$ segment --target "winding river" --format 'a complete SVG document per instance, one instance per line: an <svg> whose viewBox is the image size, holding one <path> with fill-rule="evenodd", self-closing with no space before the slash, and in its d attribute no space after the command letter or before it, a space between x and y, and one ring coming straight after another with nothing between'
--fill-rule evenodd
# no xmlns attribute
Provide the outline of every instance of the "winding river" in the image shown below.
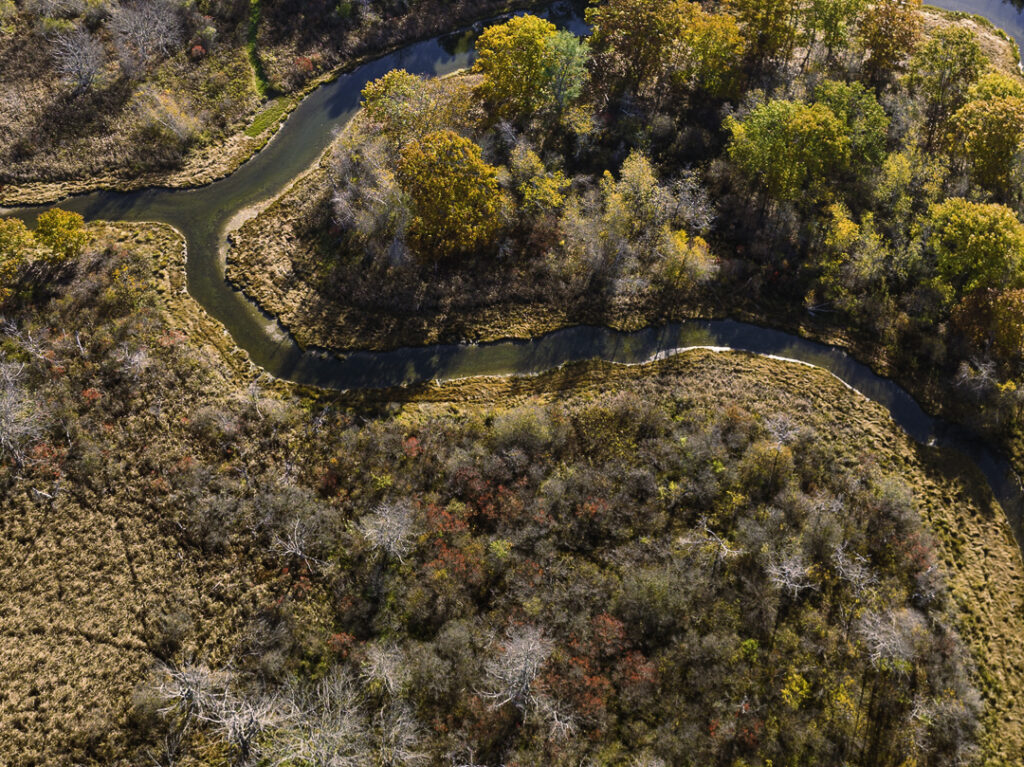
<svg viewBox="0 0 1024 767"><path fill-rule="evenodd" d="M126 193L102 191L66 199L59 206L81 213L88 220L160 221L173 225L186 236L188 291L209 313L224 325L236 344L269 374L297 383L335 389L375 388L480 375L522 375L542 372L567 363L597 358L620 363L639 363L699 346L774 356L824 368L856 390L887 408L896 422L916 441L952 448L970 457L982 471L1007 513L1019 541L1024 541L1024 493L1008 462L965 429L928 415L902 387L877 375L843 351L776 330L730 320L690 321L630 333L589 326L570 327L531 340L400 349L384 352L357 352L339 356L300 348L283 328L225 281L221 247L228 222L243 209L280 194L294 177L315 162L330 142L335 131L356 113L363 85L397 67L429 77L449 73L472 63L469 36L457 34L417 43L363 65L312 92L292 114L271 142L258 154L230 176L202 188L181 190L155 188ZM938 0L937 6L982 14L1012 34L1023 48L1024 20L1014 4L1000 0ZM579 16L549 12L551 20L582 35L586 29ZM31 223L45 207L16 209L13 213Z"/></svg>

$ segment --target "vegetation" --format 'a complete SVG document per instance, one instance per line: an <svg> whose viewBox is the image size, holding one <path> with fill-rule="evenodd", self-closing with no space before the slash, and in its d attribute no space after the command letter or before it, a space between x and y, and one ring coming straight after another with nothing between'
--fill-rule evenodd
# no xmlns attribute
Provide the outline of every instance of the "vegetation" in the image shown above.
<svg viewBox="0 0 1024 767"><path fill-rule="evenodd" d="M320 765L857 765L883 767L1020 764L1024 758L1024 562L998 504L962 458L908 442L881 409L822 372L774 360L704 351L640 366L576 365L530 379L460 381L385 392L306 393L266 380L183 294L179 235L161 225L87 227L80 216L53 208L33 228L0 218L0 568L4 576L0 719L4 757L17 764ZM924 13L918 1L605 0L587 11L594 35L585 41L529 14L487 28L472 71L438 80L394 70L365 86L362 111L313 171L236 235L230 274L306 342L334 349L505 334L523 314L526 332L579 320L636 324L716 311L750 316L842 341L996 443L1020 450L1024 375L1023 81L998 58L1002 43L973 21ZM327 68L443 22L486 11L490 3L307 2L74 4L41 0L7 9L0 0L0 74L6 100L28 98L18 47L38 38L60 79L38 84L38 110L0 133L4 180L75 178L106 161L88 147L136 137L140 155L114 163L136 180L238 130L264 90L290 94ZM25 141L31 122L54 128L38 146ZM289 66L281 52L315 51ZM119 108L133 116L112 133Z"/></svg>
<svg viewBox="0 0 1024 767"><path fill-rule="evenodd" d="M1024 360L965 327L966 308L1013 323L1011 313L982 306L1019 287L1021 97L1024 87L988 29L963 18L941 23L911 3L840 4L739 2L708 5L609 0L587 11L595 32L571 57L588 65L558 111L552 108L551 24L526 16L489 28L480 39L482 57L471 75L429 83L395 72L366 87L365 108L315 174L240 231L229 266L231 277L288 326L303 343L341 349L535 333L575 321L633 327L685 316L730 313L806 328L825 339L840 336L935 405L1015 445ZM403 149L435 130L449 130L478 146L482 162L497 169L485 218L496 227L469 247L451 241L444 259L420 242L407 185L396 167ZM265 268L266 253L286 260L287 267ZM378 149L381 125L392 149Z"/></svg>
<svg viewBox="0 0 1024 767"><path fill-rule="evenodd" d="M399 44L439 34L504 10L511 0L420 0L413 4L383 0L347 1L239 0L87 0L4 0L0 7L0 108L7 117L0 135L0 202L30 202L59 199L69 193L101 187L184 186L206 183L227 174L258 150L307 89L345 66Z"/></svg>
<svg viewBox="0 0 1024 767"><path fill-rule="evenodd" d="M788 763L795 759L877 765L1018 757L1022 669L1007 645L1022 636L1014 606L1024 579L1017 550L978 480L955 477L941 456L911 447L882 412L819 371L743 356L707 354L639 368L589 366L519 383L465 383L419 393L440 403L409 404L385 416L368 399L295 399L238 383L175 328L195 326L155 297L152 258L171 265L180 243L164 228L151 225L130 233L103 227L57 274L39 278L26 264L20 291L4 303L1 484L6 509L3 564L10 590L30 579L1 646L6 697L0 711L12 760L81 763L315 764L580 763ZM973 583L991 578L994 600L982 606ZM28 563L18 541L29 534L38 543ZM32 672L32 657L48 657L52 674ZM54 621L48 608L57 600L68 608Z"/></svg>

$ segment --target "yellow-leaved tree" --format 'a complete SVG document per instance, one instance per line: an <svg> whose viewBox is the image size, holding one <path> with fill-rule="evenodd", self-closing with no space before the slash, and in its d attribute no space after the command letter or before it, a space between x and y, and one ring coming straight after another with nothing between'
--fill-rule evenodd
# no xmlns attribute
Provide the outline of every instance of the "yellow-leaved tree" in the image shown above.
<svg viewBox="0 0 1024 767"><path fill-rule="evenodd" d="M484 161L480 148L473 142L447 130L431 132L419 140L409 143L401 152L397 170L399 183L409 200L412 216L408 230L409 244L416 253L424 258L436 260L473 253L484 249L493 243L500 226L499 216L501 201L497 180L497 169Z"/></svg>

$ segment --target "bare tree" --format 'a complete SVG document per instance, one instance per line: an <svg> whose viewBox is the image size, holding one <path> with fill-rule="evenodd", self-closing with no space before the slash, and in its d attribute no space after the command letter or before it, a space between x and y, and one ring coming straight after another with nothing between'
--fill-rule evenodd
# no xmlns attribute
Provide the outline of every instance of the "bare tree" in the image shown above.
<svg viewBox="0 0 1024 767"><path fill-rule="evenodd" d="M312 553L312 536L310 527L301 520L295 519L285 536L276 535L271 545L272 550L282 557L298 559L306 565L310 572L314 572L327 565L324 560L316 558Z"/></svg>
<svg viewBox="0 0 1024 767"><path fill-rule="evenodd" d="M162 666L159 671L160 677L156 687L158 695L165 701L165 706L159 711L165 715L173 713L190 720L212 709L223 685L223 678L202 664L188 664L180 667Z"/></svg>
<svg viewBox="0 0 1024 767"><path fill-rule="evenodd" d="M870 586L874 584L877 580L868 563L866 558L858 554L849 555L846 550L847 544L845 543L834 547L832 559L836 573L843 580L850 584L855 594L862 595Z"/></svg>
<svg viewBox="0 0 1024 767"><path fill-rule="evenodd" d="M771 582L782 589L792 598L799 596L803 591L816 588L809 577L809 569L801 553L797 552L776 561L772 561L766 568L767 573Z"/></svg>
<svg viewBox="0 0 1024 767"><path fill-rule="evenodd" d="M319 682L312 690L299 696L300 715L296 717L296 725L275 741L275 765L307 764L311 767L361 767L368 762L368 734L354 680L346 672L335 670Z"/></svg>
<svg viewBox="0 0 1024 767"><path fill-rule="evenodd" d="M28 11L38 16L53 18L74 18L82 14L85 9L85 3L81 0L31 0L24 5Z"/></svg>
<svg viewBox="0 0 1024 767"><path fill-rule="evenodd" d="M362 666L362 676L369 685L380 687L392 698L397 697L408 680L409 672L405 656L401 649L394 645L387 645L373 644L368 650Z"/></svg>
<svg viewBox="0 0 1024 767"><path fill-rule="evenodd" d="M916 641L927 630L925 618L920 612L910 609L901 609L882 612L868 612L860 620L858 629L873 664L877 665L885 661L910 661L914 658Z"/></svg>
<svg viewBox="0 0 1024 767"><path fill-rule="evenodd" d="M537 627L526 626L508 630L501 653L486 664L485 669L491 688L482 695L492 700L495 708L511 703L522 711L537 703L537 697L531 686L551 653L552 644Z"/></svg>
<svg viewBox="0 0 1024 767"><path fill-rule="evenodd" d="M385 707L376 715L374 730L376 737L376 764L382 767L410 767L426 762L426 754L416 747L424 738L420 727L408 706L403 703Z"/></svg>
<svg viewBox="0 0 1024 767"><path fill-rule="evenodd" d="M74 95L79 95L91 88L101 74L104 64L104 53L101 43L91 34L80 27L57 36L53 44L53 54L59 73L64 80L73 86Z"/></svg>
<svg viewBox="0 0 1024 767"><path fill-rule="evenodd" d="M277 697L258 694L249 695L227 692L215 699L215 705L208 711L202 714L200 718L212 726L212 730L235 749L237 764L247 764L264 755L262 737L267 731L281 727L294 719L294 712L286 701Z"/></svg>
<svg viewBox="0 0 1024 767"><path fill-rule="evenodd" d="M182 24L177 5L171 0L137 0L120 7L114 14L110 24L114 36L115 46L123 70L128 77L134 79L140 76L155 56L168 54L182 41Z"/></svg>
<svg viewBox="0 0 1024 767"><path fill-rule="evenodd" d="M30 396L23 383L25 368L23 363L6 363L0 356L0 455L9 455L17 465L21 465L25 461L27 449L42 438L44 417L35 397Z"/></svg>
<svg viewBox="0 0 1024 767"><path fill-rule="evenodd" d="M373 548L384 551L387 555L402 561L404 556L412 547L415 523L412 506L408 501L401 500L396 502L384 503L377 506L373 512L360 521L360 529Z"/></svg>

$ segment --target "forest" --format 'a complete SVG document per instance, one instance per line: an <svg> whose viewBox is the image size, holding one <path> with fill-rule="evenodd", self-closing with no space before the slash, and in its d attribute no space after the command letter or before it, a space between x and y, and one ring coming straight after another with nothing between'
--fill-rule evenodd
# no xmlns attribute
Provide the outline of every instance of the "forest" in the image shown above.
<svg viewBox="0 0 1024 767"><path fill-rule="evenodd" d="M1018 451L1023 342L1024 227L1020 224L1024 83L1016 69L1015 47L975 18L921 10L919 4L903 2L798 4L738 0L720 6L615 0L586 12L594 33L586 40L530 14L488 28L476 42L479 58L469 74L432 81L395 70L364 88L362 110L316 169L232 236L228 276L307 345L339 350L524 336L578 323L641 327L693 316L738 316L843 343L935 407L985 429Z"/></svg>
<svg viewBox="0 0 1024 767"><path fill-rule="evenodd" d="M1024 761L1024 561L1006 516L978 468L961 455L910 440L884 409L820 368L744 353L702 349L630 366L591 360L524 377L471 378L382 389L332 391L293 384L262 371L187 291L184 235L165 223L104 223L56 206L29 220L0 218L0 730L0 762L21 765L340 767L685 766L1011 767ZM904 385L926 408L962 422L1021 466L1024 371L1024 83L1013 43L983 19L922 7L919 0L602 0L585 8L586 38L530 11L479 24L472 68L434 79L395 69L366 83L359 110L315 165L229 235L227 276L304 345L332 352L523 336L581 323L637 328L688 317L735 316L836 343ZM223 175L265 143L281 119L320 78L373 53L510 8L486 2L212 3L0 0L0 97L14 119L0 130L0 183L11 201L109 185L186 184Z"/></svg>

